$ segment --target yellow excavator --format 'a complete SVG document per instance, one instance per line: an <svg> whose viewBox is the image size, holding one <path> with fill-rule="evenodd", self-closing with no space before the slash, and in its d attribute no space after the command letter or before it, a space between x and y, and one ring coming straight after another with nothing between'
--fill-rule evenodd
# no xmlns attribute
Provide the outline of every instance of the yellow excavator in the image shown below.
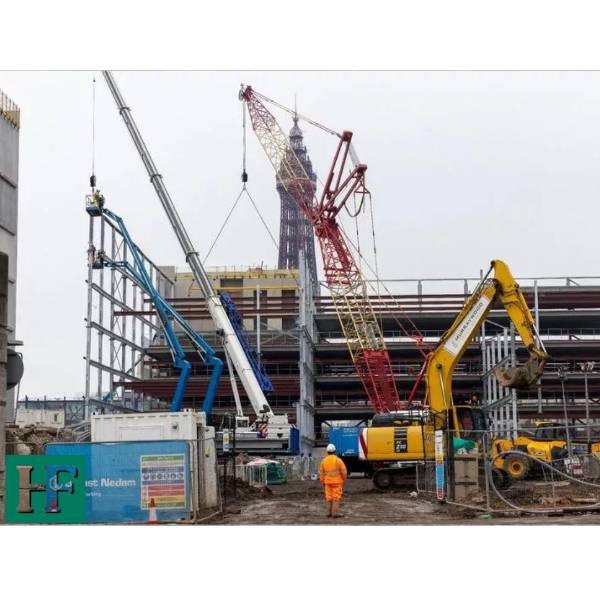
<svg viewBox="0 0 600 600"><path fill-rule="evenodd" d="M534 321L523 295L508 266L500 260L493 260L487 274L469 298L451 326L442 337L436 347L428 356L422 371L426 386L425 409L375 415L370 426L362 430L359 436L359 457L368 463L375 487L382 490L391 488L405 473L406 467L415 466L418 461L434 458L434 436L436 430L452 430L454 449L472 448L476 445L478 432L487 430L487 421L482 409L471 406L454 405L452 395L452 379L455 368L496 302L500 302L506 310L530 356L522 366L495 369L494 374L502 386L523 390L536 383L542 374L548 355L536 329ZM494 466L504 470L504 463Z"/></svg>

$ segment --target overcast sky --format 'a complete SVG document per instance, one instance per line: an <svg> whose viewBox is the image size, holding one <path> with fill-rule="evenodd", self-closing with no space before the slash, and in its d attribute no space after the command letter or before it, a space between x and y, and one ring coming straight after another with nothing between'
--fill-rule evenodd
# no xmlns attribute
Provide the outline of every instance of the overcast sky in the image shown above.
<svg viewBox="0 0 600 600"><path fill-rule="evenodd" d="M600 185L600 73L462 72L126 72L116 78L201 256L209 246L241 187L241 104L236 96L241 82L250 83L259 91L291 107L297 92L299 111L336 130L351 129L360 159L368 164L368 184L373 194L380 270L383 277L476 277L492 258L504 258L517 276L600 275L597 259ZM84 389L87 217L83 207L91 168L92 72L0 72L0 88L19 104L22 114L19 190L19 235L17 337L24 341L25 374L20 395L71 395ZM102 78L98 73L96 116L96 175L109 207L124 217L139 246L158 264L184 265L183 256ZM276 250L248 201L241 203L211 256L208 265L276 264ZM273 231L278 233L279 211L273 171L252 133L248 137L249 188ZM324 177L336 139L308 125L301 125L316 172ZM286 130L292 125L288 115L274 111Z"/></svg>

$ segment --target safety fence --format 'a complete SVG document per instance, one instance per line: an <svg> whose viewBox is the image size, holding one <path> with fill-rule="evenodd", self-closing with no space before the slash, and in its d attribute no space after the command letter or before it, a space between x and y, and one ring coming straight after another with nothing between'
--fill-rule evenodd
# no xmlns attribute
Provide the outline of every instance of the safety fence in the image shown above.
<svg viewBox="0 0 600 600"><path fill-rule="evenodd" d="M597 431L580 426L568 427L554 425L549 427L539 427L534 430L519 430L514 438L500 434L491 435L488 431L474 432L458 441L451 431L445 432L442 458L438 452L437 461L433 454L428 460L419 462L416 468L416 488L418 492L459 507L487 512L543 514L577 512L600 509L600 439L592 436Z"/></svg>
<svg viewBox="0 0 600 600"><path fill-rule="evenodd" d="M267 464L237 464L235 470L236 478L242 481L251 487L262 488L267 486Z"/></svg>
<svg viewBox="0 0 600 600"><path fill-rule="evenodd" d="M249 462L239 462L245 459L238 455L235 469L236 479L242 481L252 487L264 487L273 483L314 480L318 479L318 473L319 463L317 459L307 456L288 456L284 457L278 456L267 459L255 458L250 458ZM232 475L231 463L227 461L222 461L218 468L220 481ZM271 470L273 479L269 479L269 464L273 464L277 467Z"/></svg>
<svg viewBox="0 0 600 600"><path fill-rule="evenodd" d="M289 456L291 457L278 458L278 461L282 466L286 474L288 481L299 481L313 479L317 477L318 473L319 463L315 458L306 456Z"/></svg>

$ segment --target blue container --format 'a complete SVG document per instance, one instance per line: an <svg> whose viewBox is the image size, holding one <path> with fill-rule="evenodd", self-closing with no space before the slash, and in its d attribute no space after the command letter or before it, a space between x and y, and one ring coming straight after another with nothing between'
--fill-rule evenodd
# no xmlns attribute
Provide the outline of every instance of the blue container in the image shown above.
<svg viewBox="0 0 600 600"><path fill-rule="evenodd" d="M153 498L159 521L174 521L190 518L190 468L189 443L184 441L156 441L152 442L55 443L47 445L46 455L75 455L84 456L86 461L86 523L107 523L148 522L150 502Z"/></svg>
<svg viewBox="0 0 600 600"><path fill-rule="evenodd" d="M355 427L333 427L329 429L329 442L335 445L337 455L341 457L358 457L359 442L358 440L360 432L364 427Z"/></svg>

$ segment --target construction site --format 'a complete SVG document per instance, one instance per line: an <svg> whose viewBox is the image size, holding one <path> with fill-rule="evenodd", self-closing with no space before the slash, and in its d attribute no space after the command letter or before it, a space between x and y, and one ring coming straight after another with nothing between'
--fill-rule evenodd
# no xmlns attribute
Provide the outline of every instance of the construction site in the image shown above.
<svg viewBox="0 0 600 600"><path fill-rule="evenodd" d="M358 154L352 130L337 131L245 84L238 91L243 113L243 155L240 190L204 257L193 243L195 234L178 213L178 200L143 136L144 125L111 71L103 71L93 88L106 85L114 104L114 120L121 121L131 141L129 149L146 169L148 201L160 203L163 221L155 226L175 234L185 268L163 262L160 247L139 246L135 221L121 217L123 199L114 198L93 169L80 207L87 224L86 269L81 271L86 301L76 319L84 318L83 395L62 397L21 395L18 387L28 355L15 337L16 225L19 108L2 93L0 101L0 194L15 205L0 233L10 228L15 250L1 244L7 267L0 269L0 314L4 316L2 377L7 379L6 401L0 409L0 520L9 523L146 523L211 525L600 524L600 274L580 273L575 259L572 273L521 272L518 265L505 263L501 252L483 264L461 267L450 277L403 277L402 267L381 277L370 174L379 167ZM274 252L261 263L211 267L207 260L241 202L249 203L264 227L252 233L271 238ZM273 194L281 209L278 231L270 229L249 187L246 147L254 143L272 168ZM42 480L21 481L22 469L44 464L55 465L54 501L31 492ZM313 128L326 136L329 161L315 165L304 135Z"/></svg>

